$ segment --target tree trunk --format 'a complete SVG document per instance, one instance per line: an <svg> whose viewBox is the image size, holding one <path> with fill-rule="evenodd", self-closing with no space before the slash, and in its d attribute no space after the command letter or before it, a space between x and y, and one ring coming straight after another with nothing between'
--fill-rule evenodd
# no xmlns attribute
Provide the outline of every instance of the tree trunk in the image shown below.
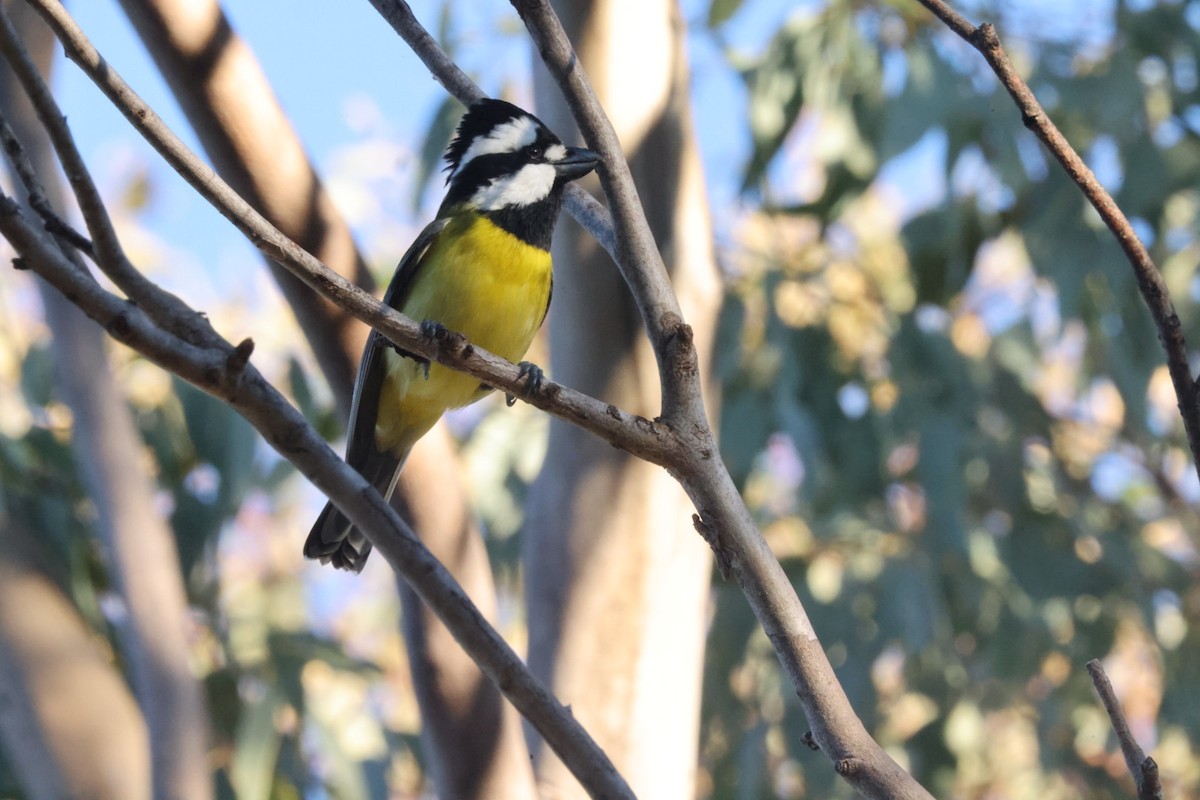
<svg viewBox="0 0 1200 800"><path fill-rule="evenodd" d="M531 493L525 548L531 666L592 733L641 797L693 798L710 553L691 525L692 504L664 470L623 454L578 429L554 419L545 466ZM707 369L720 292L713 256L704 184L690 122L683 22L672 0L650 0L636 4L599 0L555 5L624 146L651 224ZM619 274L604 252L570 223L555 238L556 289L550 322L554 379L650 418L659 414L660 394L657 365L637 311ZM538 784L549 797L578 797L580 791L551 752L537 751ZM571 127L554 85L538 70L539 112L553 129L566 133Z"/></svg>
<svg viewBox="0 0 1200 800"><path fill-rule="evenodd" d="M37 564L35 541L23 531L0 519L0 735L9 763L31 800L59 800L63 798L87 798L91 800L151 800L150 745L145 722L128 688L69 599Z"/></svg>

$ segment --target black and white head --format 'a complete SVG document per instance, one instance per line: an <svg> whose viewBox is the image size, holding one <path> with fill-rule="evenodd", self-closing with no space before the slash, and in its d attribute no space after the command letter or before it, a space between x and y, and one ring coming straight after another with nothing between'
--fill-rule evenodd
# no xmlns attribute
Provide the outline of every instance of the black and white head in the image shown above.
<svg viewBox="0 0 1200 800"><path fill-rule="evenodd" d="M472 104L460 122L455 137L446 150L448 193L442 205L442 214L464 209L486 213L507 229L526 240L534 234L548 246L550 229L561 205L562 190L566 184L591 172L598 162L597 154L584 148L568 147L536 117L507 102L493 99L482 99ZM537 231L524 230L530 225L537 226Z"/></svg>

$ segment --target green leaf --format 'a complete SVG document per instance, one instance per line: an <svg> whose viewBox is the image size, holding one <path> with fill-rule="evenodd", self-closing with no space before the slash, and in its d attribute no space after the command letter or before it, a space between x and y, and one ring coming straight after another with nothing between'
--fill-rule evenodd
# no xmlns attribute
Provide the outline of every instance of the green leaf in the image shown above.
<svg viewBox="0 0 1200 800"><path fill-rule="evenodd" d="M710 4L707 19L707 24L709 28L716 28L720 26L730 19L739 9L742 6L743 0L713 0Z"/></svg>

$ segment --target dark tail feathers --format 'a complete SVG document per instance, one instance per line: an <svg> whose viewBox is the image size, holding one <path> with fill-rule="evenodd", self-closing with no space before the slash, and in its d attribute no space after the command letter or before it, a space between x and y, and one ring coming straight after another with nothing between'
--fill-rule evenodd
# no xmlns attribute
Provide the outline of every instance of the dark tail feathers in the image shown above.
<svg viewBox="0 0 1200 800"><path fill-rule="evenodd" d="M361 572L372 549L371 544L332 503L327 503L313 527L306 541L303 552L306 558L318 560L323 564L332 564L335 568Z"/></svg>

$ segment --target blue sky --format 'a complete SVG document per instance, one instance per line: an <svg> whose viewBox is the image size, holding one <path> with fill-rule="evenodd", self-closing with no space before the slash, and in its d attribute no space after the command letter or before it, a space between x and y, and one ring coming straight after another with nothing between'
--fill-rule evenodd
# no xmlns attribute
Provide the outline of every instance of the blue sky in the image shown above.
<svg viewBox="0 0 1200 800"><path fill-rule="evenodd" d="M443 91L369 3L293 0L285 3L231 2L224 5L235 29L251 46L320 172L329 176L346 148L363 139L362 108L373 106L380 113L371 130L409 149L418 148ZM60 100L83 151L102 185L113 191L143 167L150 180L152 199L141 222L207 269L255 257L238 233L165 166L73 64L59 61L56 82ZM698 122L710 185L720 205L736 202L737 179L749 151L744 129L728 111L744 103L739 79L723 62L718 43L697 25L690 41ZM528 82L530 54L511 6L502 0L452 3L453 35L461 65L492 94ZM200 149L170 94L115 0L74 4L70 10L106 59L192 148ZM728 42L750 53L758 50L785 16L808 4L750 0L722 33ZM416 0L411 7L428 28L436 28L443 4L437 0ZM690 0L684 4L688 20L703 20L708 2ZM419 211L394 205L389 211L419 226ZM381 176L408 170L405 163L378 163Z"/></svg>

